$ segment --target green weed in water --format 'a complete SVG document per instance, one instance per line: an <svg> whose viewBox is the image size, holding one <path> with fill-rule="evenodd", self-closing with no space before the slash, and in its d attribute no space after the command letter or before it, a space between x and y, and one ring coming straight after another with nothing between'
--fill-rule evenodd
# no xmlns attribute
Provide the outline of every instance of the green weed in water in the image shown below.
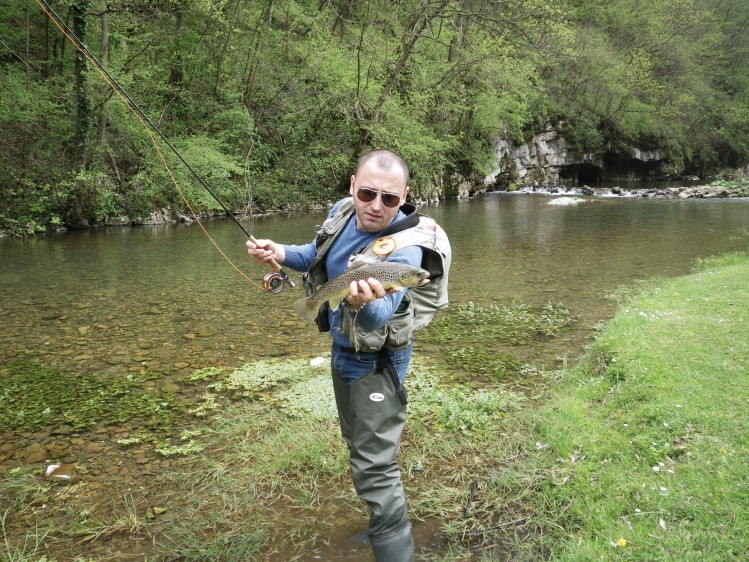
<svg viewBox="0 0 749 562"><path fill-rule="evenodd" d="M442 343L466 340L473 342L480 340L506 343L518 345L526 343L538 335L552 336L578 320L563 305L548 303L539 309L535 309L527 305L514 303L509 306L479 306L472 302L468 302L437 318L424 333L422 339L429 342Z"/></svg>
<svg viewBox="0 0 749 562"><path fill-rule="evenodd" d="M143 381L131 375L123 379L101 380L94 375L75 375L55 369L43 367L27 360L21 360L6 366L5 373L0 379L0 426L13 431L33 431L45 427L65 424L78 431L99 422L112 423L122 423L136 418L142 420L142 425L150 429L169 430L181 407L173 398L143 388Z"/></svg>
<svg viewBox="0 0 749 562"><path fill-rule="evenodd" d="M310 365L308 361L275 359L270 359L247 364L229 374L226 380L214 384L210 387L219 391L235 391L247 397L256 397L261 394L274 389L281 388L295 382L300 382L308 379L311 374L318 375L319 371Z"/></svg>
<svg viewBox="0 0 749 562"><path fill-rule="evenodd" d="M468 301L436 319L433 323L419 335L419 341L440 346L435 351L441 361L455 367L451 379L455 382L472 382L479 375L484 383L506 382L525 373L524 364L514 356L517 346L528 344L535 338L556 336L559 332L576 322L577 318L562 305L549 303L539 308L517 303L507 306L480 306Z"/></svg>
<svg viewBox="0 0 749 562"><path fill-rule="evenodd" d="M203 380L216 378L223 373L224 369L217 367L208 367L206 368L198 369L188 376L187 379L190 382L198 382Z"/></svg>

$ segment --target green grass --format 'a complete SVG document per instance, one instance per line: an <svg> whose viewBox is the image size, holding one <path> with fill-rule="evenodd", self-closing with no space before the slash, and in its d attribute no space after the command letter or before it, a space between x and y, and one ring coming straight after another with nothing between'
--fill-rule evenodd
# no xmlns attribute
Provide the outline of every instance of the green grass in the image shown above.
<svg viewBox="0 0 749 562"><path fill-rule="evenodd" d="M556 522L556 529L541 542L549 560L736 560L749 558L749 403L749 260L744 256L732 255L700 263L696 274L662 282L626 304L600 334L584 362L570 371L554 391L555 396L536 413L538 438L547 446L535 460L548 474L538 488L540 515Z"/></svg>
<svg viewBox="0 0 749 562"><path fill-rule="evenodd" d="M244 545L267 557L288 556L290 543L302 554L306 545L325 539L334 520L342 518L365 526L367 519L366 508L353 491L348 470L348 457L336 421L328 406L334 404L326 362L322 369L312 369L304 360L272 360L244 366L213 387L218 390L236 393L251 399L222 407L220 415L205 436L205 453L183 462L186 470L174 476L182 483L180 497L164 500L191 517L175 517L176 525L164 531L163 551L186 560L246 560L250 550L239 550L236 557L228 555L221 536L243 536L251 530L254 538ZM500 463L503 440L496 437L524 402L523 397L500 387L492 391L441 385L435 368L415 361L409 380L410 419L401 452L401 465L408 476L407 483L413 517L453 519L456 507L463 504L472 478L479 478ZM490 504L482 504L475 513L491 519ZM475 443L486 444L485 449L477 449ZM190 543L189 536L201 538Z"/></svg>

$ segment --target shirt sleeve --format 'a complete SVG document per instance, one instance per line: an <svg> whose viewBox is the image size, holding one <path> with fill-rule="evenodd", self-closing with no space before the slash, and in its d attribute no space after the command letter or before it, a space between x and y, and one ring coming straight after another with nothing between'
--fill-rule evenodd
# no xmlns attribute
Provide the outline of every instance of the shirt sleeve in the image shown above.
<svg viewBox="0 0 749 562"><path fill-rule="evenodd" d="M285 259L282 265L299 272L306 272L309 268L317 255L317 246L314 240L311 243L302 245L283 245L285 252ZM343 200L335 204L331 209L327 217L330 218L335 214L342 204Z"/></svg>
<svg viewBox="0 0 749 562"><path fill-rule="evenodd" d="M308 270L317 254L317 248L316 243L312 242L304 245L283 245L286 254L283 265L298 272L304 272Z"/></svg>
<svg viewBox="0 0 749 562"><path fill-rule="evenodd" d="M408 288L392 294L388 294L383 298L367 304L359 312L356 319L357 325L363 329L369 331L378 329L387 323L391 318L401 303ZM392 254L386 261L402 263L420 267L422 262L423 252L422 248L418 246L409 246Z"/></svg>

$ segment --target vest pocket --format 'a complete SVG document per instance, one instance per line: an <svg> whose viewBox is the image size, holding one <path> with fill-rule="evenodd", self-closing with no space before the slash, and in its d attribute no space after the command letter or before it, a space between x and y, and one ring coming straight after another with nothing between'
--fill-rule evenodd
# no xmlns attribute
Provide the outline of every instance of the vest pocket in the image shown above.
<svg viewBox="0 0 749 562"><path fill-rule="evenodd" d="M400 306L389 322L377 330L371 331L365 331L354 325L354 314L349 311L344 311L341 316L341 322L340 326L343 334L348 337L352 347L356 347L358 351L365 352L377 351L383 348L390 350L402 349L410 345L414 328L414 308L412 304L404 299ZM356 337L354 340L353 333L356 328Z"/></svg>
<svg viewBox="0 0 749 562"><path fill-rule="evenodd" d="M385 347L391 350L401 349L411 344L414 327L414 320L415 310L410 300L405 310L398 310L393 316L390 321L386 326L388 330ZM403 302L406 302L405 297Z"/></svg>

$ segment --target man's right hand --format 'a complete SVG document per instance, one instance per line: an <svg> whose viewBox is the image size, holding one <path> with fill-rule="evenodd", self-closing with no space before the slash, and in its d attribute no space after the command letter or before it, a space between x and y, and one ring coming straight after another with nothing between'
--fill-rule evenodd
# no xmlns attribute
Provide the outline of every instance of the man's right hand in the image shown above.
<svg viewBox="0 0 749 562"><path fill-rule="evenodd" d="M253 240L247 240L246 245L250 256L259 263L264 264L274 260L279 264L283 263L285 259L285 251L282 245L276 243L270 240L264 239Z"/></svg>

